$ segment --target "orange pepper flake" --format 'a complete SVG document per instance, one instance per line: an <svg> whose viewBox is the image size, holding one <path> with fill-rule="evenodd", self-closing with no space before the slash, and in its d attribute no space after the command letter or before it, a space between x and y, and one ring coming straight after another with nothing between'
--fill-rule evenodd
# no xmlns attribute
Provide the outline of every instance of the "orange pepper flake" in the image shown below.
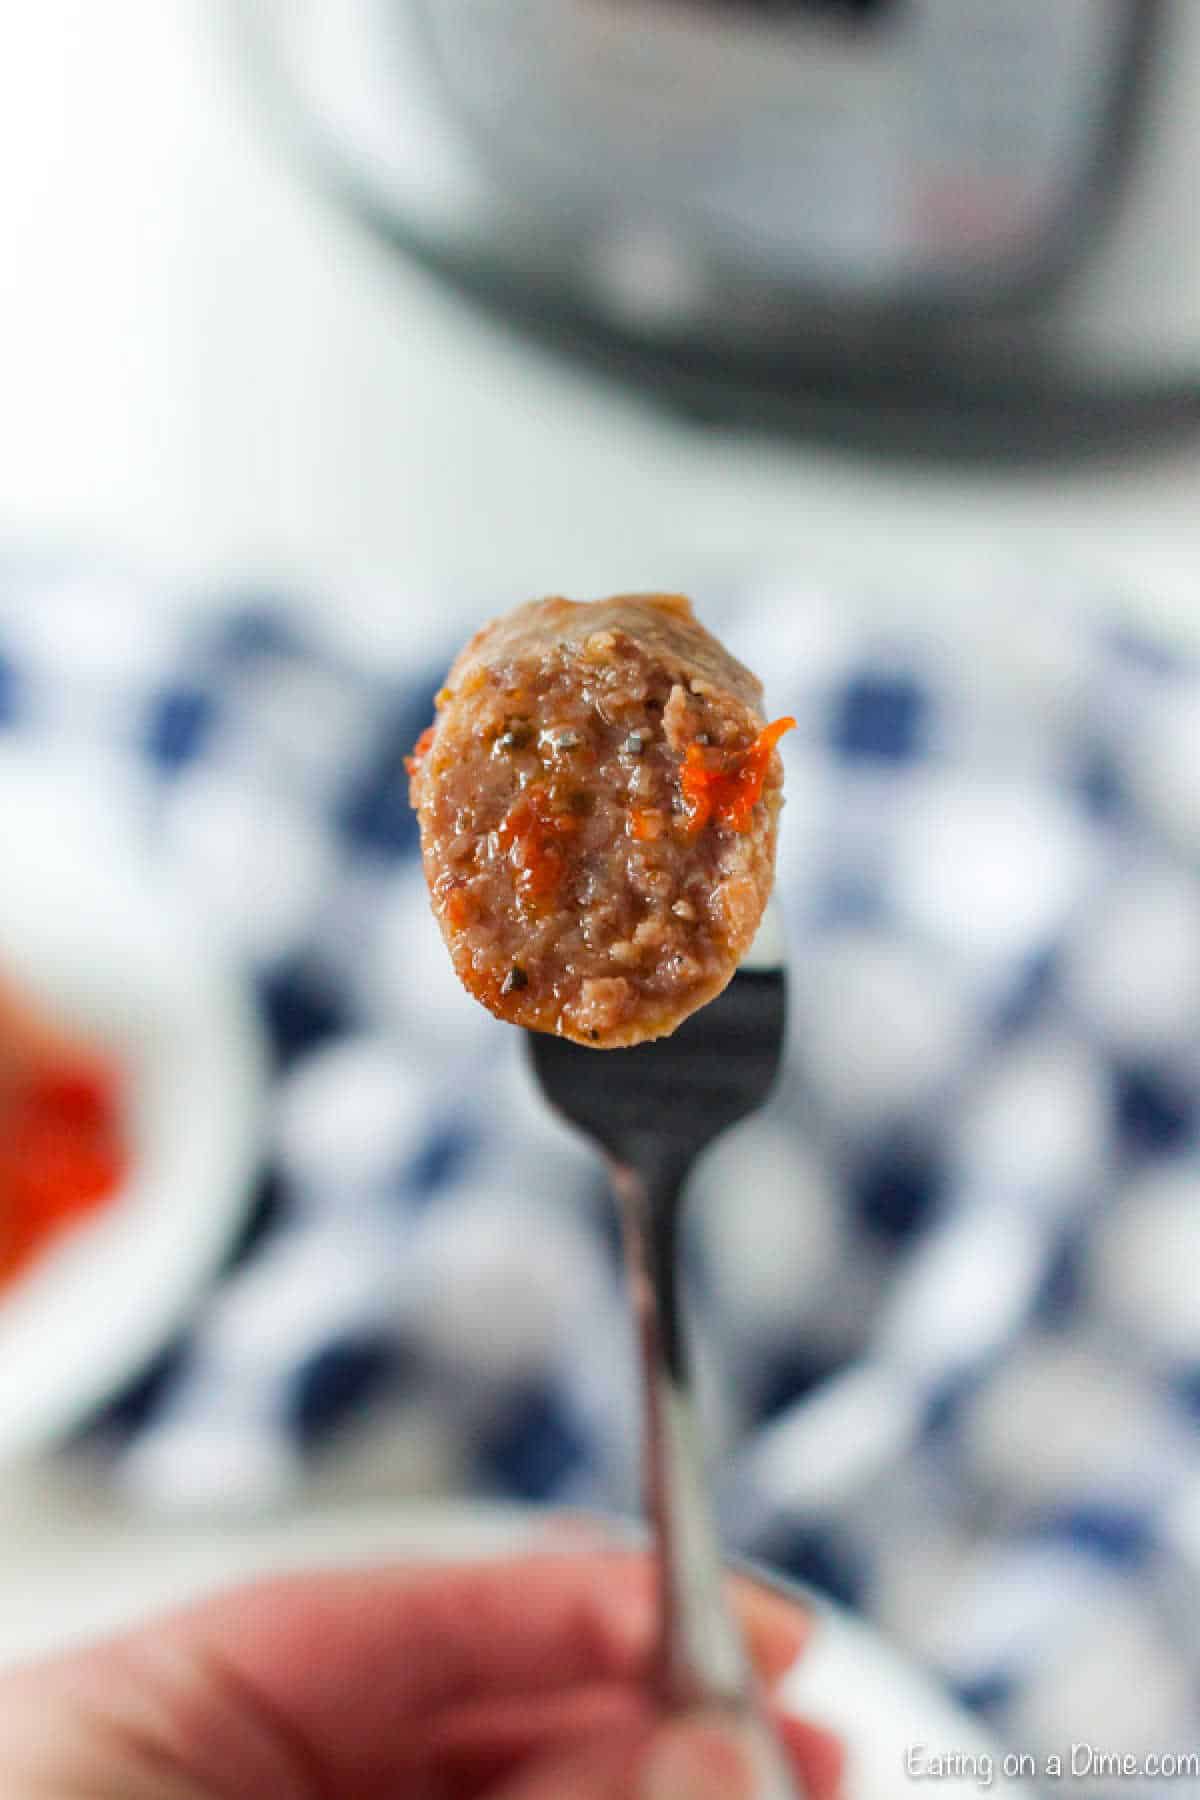
<svg viewBox="0 0 1200 1800"><path fill-rule="evenodd" d="M734 752L711 751L694 741L688 745L680 772L680 785L689 835L694 835L712 821L741 833L750 827L754 806L760 801L771 756L780 738L796 726L796 720L788 715L766 726L745 750Z"/></svg>
<svg viewBox="0 0 1200 1800"><path fill-rule="evenodd" d="M662 834L664 821L662 813L655 809L636 809L631 812L629 819L629 833L635 839L641 841L657 840Z"/></svg>
<svg viewBox="0 0 1200 1800"><path fill-rule="evenodd" d="M531 788L520 794L513 803L497 831L499 848L509 856L515 870L518 898L530 904L548 900L557 890L566 871L566 858L561 840L578 831L579 821L575 815L553 810L549 794L545 788Z"/></svg>
<svg viewBox="0 0 1200 1800"><path fill-rule="evenodd" d="M447 917L454 928L459 929L475 921L476 907L474 899L464 887L454 887L449 890L445 897L444 908Z"/></svg>
<svg viewBox="0 0 1200 1800"><path fill-rule="evenodd" d="M432 745L436 727L433 723L420 734L410 755L404 759L404 766L410 777L415 775L420 764Z"/></svg>

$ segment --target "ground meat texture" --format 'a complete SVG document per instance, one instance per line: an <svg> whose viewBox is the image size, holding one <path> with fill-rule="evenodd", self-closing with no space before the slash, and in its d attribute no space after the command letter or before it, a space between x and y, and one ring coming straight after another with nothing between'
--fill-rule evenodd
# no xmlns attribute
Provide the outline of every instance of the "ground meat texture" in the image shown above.
<svg viewBox="0 0 1200 1800"><path fill-rule="evenodd" d="M409 766L432 902L459 976L470 992L501 1018L598 1047L618 1047L665 1035L725 987L754 936L771 888L783 768L774 743L789 720L764 730L760 683L699 624L686 598L636 594L587 604L556 598L530 603L481 629L458 657L438 698L436 721L417 744Z"/></svg>

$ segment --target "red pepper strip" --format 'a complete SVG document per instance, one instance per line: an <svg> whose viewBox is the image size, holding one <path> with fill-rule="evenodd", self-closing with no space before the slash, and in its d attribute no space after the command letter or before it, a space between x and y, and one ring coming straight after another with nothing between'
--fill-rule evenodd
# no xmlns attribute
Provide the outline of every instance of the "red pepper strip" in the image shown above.
<svg viewBox="0 0 1200 1800"><path fill-rule="evenodd" d="M680 784L689 834L694 835L712 821L739 832L749 829L754 807L761 798L771 756L781 736L796 726L796 720L788 715L766 726L746 749L736 752L712 752L694 741L688 745L680 772Z"/></svg>
<svg viewBox="0 0 1200 1800"><path fill-rule="evenodd" d="M411 753L404 760L404 766L410 777L415 775L420 763L431 747L436 727L432 723L420 735L415 744Z"/></svg>
<svg viewBox="0 0 1200 1800"><path fill-rule="evenodd" d="M516 799L498 829L497 836L500 848L509 854L517 873L517 891L520 898L530 901L544 900L555 892L565 872L566 862L561 845L554 840L577 832L579 821L574 815L552 811L549 796L544 789L530 789Z"/></svg>

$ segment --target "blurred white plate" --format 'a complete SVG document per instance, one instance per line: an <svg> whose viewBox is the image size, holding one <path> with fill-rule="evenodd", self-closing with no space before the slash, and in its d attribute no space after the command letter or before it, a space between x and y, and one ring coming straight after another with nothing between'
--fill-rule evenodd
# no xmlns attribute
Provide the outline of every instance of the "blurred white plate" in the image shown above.
<svg viewBox="0 0 1200 1800"><path fill-rule="evenodd" d="M255 1526L161 1531L126 1525L115 1540L97 1543L95 1533L65 1530L52 1552L5 1575L5 1609L0 1617L0 1661L58 1649L182 1602L208 1589L269 1572L368 1562L386 1558L463 1558L504 1553L546 1538L553 1515L450 1504L390 1509L349 1508ZM818 1628L807 1651L785 1683L785 1703L839 1730L849 1748L846 1800L893 1800L909 1786L903 1762L908 1746L925 1746L928 1753L992 1756L996 1782L1012 1800L1027 1800L1033 1790L1022 1781L1001 1778L1000 1752L983 1729L877 1636L835 1609L817 1605ZM939 1778L935 1787L944 1800L980 1792L976 1779Z"/></svg>
<svg viewBox="0 0 1200 1800"><path fill-rule="evenodd" d="M246 1215L255 1160L264 1061L258 1024L248 996L188 912L139 852L128 792L96 762L86 767L0 746L0 961L22 984L115 1055L124 1071L132 1149L130 1178L111 1206L52 1246L27 1275L0 1293L0 1462L44 1447L75 1426L140 1370L178 1327Z"/></svg>

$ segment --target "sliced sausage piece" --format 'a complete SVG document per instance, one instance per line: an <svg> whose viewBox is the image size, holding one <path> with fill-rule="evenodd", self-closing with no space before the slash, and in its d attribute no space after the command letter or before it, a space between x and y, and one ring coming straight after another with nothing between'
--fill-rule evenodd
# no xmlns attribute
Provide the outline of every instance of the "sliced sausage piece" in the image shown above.
<svg viewBox="0 0 1200 1800"><path fill-rule="evenodd" d="M774 743L792 721L764 727L760 683L705 630L681 595L631 595L586 604L555 598L529 603L482 628L459 655L438 698L436 718L410 758L411 786L433 905L459 976L470 992L501 1018L598 1047L618 1047L667 1034L725 987L754 936L771 888L783 768Z"/></svg>

